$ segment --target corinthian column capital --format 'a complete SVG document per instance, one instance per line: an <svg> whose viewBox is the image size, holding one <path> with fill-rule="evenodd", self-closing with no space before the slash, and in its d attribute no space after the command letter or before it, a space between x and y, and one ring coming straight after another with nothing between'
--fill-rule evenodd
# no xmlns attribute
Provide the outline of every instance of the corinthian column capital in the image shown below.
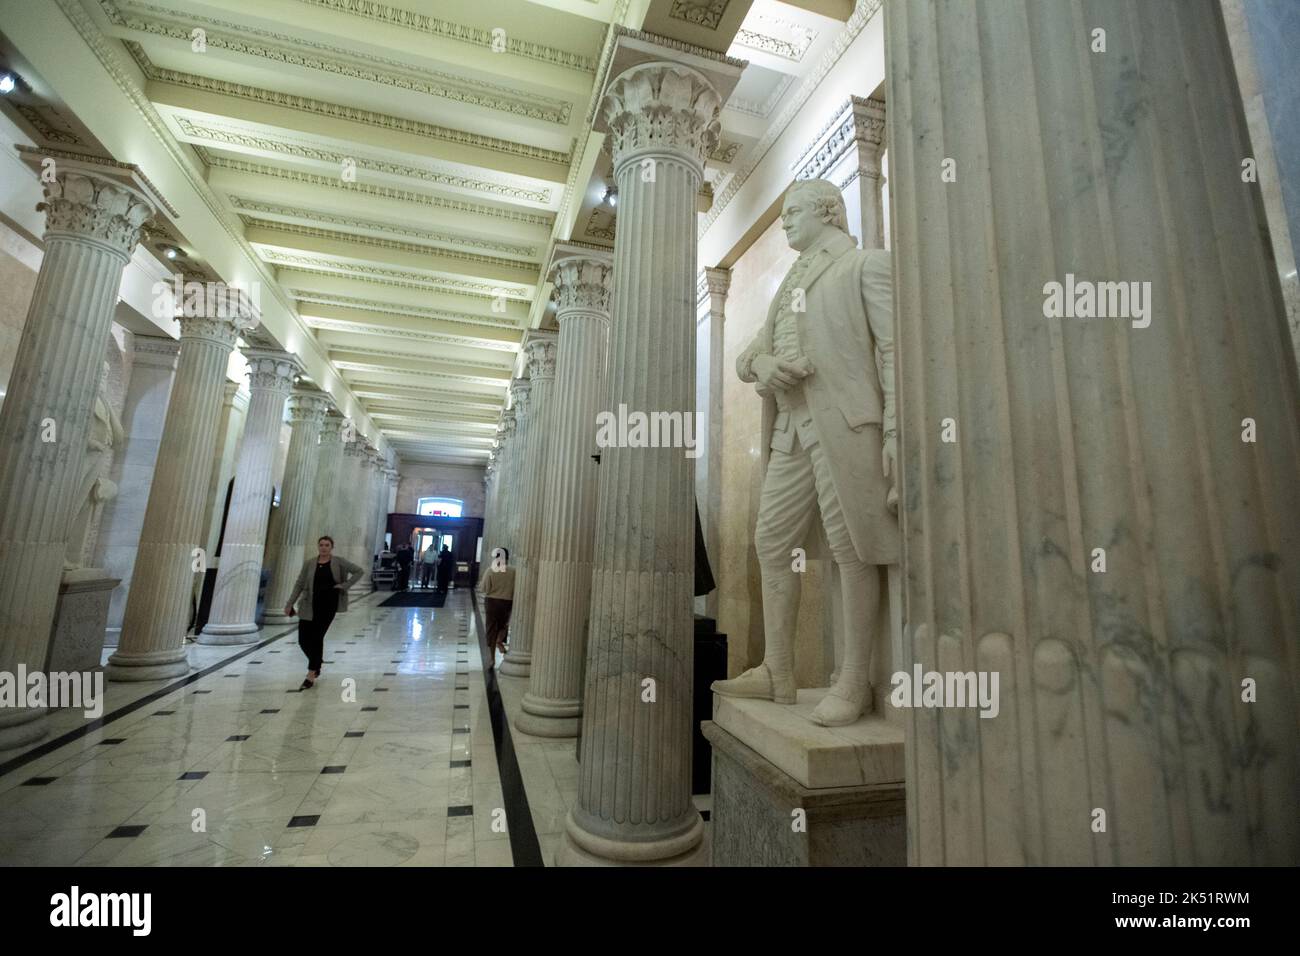
<svg viewBox="0 0 1300 956"><path fill-rule="evenodd" d="M610 311L613 289L613 270L612 261L609 257L594 254L570 256L556 260L548 277L554 285L554 294L557 306L557 321L562 321L566 314L576 311L594 312L603 314L607 317Z"/></svg>
<svg viewBox="0 0 1300 956"><path fill-rule="evenodd" d="M278 350L253 348L244 351L248 364L247 372L249 376L250 390L267 389L288 395L293 387L294 376L302 371L302 366L298 359L289 353Z"/></svg>
<svg viewBox="0 0 1300 956"><path fill-rule="evenodd" d="M606 92L600 108L609 130L615 170L627 162L666 153L692 162L702 171L705 158L718 143L721 128L720 115L722 103L715 88L704 75L693 68L669 62L651 62L632 67L616 78Z"/></svg>
<svg viewBox="0 0 1300 956"><path fill-rule="evenodd" d="M36 208L46 214L46 239L63 236L104 242L120 255L129 258L140 238L140 228L155 213L155 207L143 193L116 180L102 177L80 168L69 169L56 163L56 180L44 184L44 199Z"/></svg>
<svg viewBox="0 0 1300 956"><path fill-rule="evenodd" d="M533 382L553 380L555 375L557 343L554 333L530 331L527 335L523 348L526 356L530 379Z"/></svg>

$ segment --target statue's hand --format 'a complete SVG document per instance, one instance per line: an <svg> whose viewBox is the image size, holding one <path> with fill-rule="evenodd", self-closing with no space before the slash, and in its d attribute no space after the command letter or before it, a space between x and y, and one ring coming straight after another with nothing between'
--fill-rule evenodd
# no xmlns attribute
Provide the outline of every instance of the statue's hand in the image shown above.
<svg viewBox="0 0 1300 956"><path fill-rule="evenodd" d="M760 385L770 390L783 390L792 387L813 371L811 365L806 358L794 363L783 360L771 355L761 354L754 357L751 367Z"/></svg>

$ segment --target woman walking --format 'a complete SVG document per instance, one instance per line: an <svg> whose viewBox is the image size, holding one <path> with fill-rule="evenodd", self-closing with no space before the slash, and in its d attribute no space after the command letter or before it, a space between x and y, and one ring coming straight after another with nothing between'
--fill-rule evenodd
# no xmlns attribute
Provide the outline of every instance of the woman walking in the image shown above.
<svg viewBox="0 0 1300 956"><path fill-rule="evenodd" d="M310 689L319 677L322 666L324 636L336 613L347 610L348 591L364 573L363 569L340 557L333 555L334 540L328 536L322 536L318 541L317 557L306 559L285 609L286 616L295 616L294 604L300 596L304 597L299 626L299 644L308 660L308 673L299 690Z"/></svg>
<svg viewBox="0 0 1300 956"><path fill-rule="evenodd" d="M515 573L513 568L508 567L509 551L503 548L493 550L493 558L489 571L484 577L482 592L484 598L486 617L486 636L489 657L486 669L494 669L496 649L500 649L503 655L507 652L507 631L512 608Z"/></svg>

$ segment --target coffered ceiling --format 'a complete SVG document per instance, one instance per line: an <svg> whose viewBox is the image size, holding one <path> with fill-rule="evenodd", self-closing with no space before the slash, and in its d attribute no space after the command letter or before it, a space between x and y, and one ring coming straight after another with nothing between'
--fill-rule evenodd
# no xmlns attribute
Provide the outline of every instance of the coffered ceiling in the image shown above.
<svg viewBox="0 0 1300 956"><path fill-rule="evenodd" d="M610 247L617 227L616 209L606 201L611 162L591 130L614 25L647 31L751 61L724 112L722 140L711 156L700 207L703 214L736 176L841 25L837 3L766 0L57 0L60 8L76 5L93 22L211 193L228 221L262 263L370 419L405 461L485 462L525 331L550 324L544 266L556 238ZM30 101L10 114L48 147L96 149L80 122L58 103ZM189 255L181 222L161 225L159 235ZM37 64L47 74L60 64Z"/></svg>

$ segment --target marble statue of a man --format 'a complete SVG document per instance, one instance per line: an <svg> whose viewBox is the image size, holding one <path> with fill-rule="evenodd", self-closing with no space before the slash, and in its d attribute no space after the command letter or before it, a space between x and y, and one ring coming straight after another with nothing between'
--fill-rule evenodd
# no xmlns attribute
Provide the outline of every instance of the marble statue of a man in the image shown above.
<svg viewBox="0 0 1300 956"><path fill-rule="evenodd" d="M113 460L113 449L122 444L125 436L119 417L105 399L107 380L106 362L101 385L95 400L83 463L81 479L77 487L78 510L73 516L69 527L68 542L64 566L65 571L84 567L89 560L105 503L117 495L117 485L106 477Z"/></svg>
<svg viewBox="0 0 1300 956"><path fill-rule="evenodd" d="M737 359L737 373L763 396L765 467L755 537L762 582L765 630L765 661L733 679L713 683L715 693L795 703L794 644L801 578L793 551L802 547L807 557L832 556L840 575L844 633L843 659L831 688L810 716L814 723L832 727L854 723L871 704L870 659L880 594L881 566L899 562L900 536L896 514L897 451L894 394L893 319L890 254L883 250L859 250L847 230L845 207L839 189L827 180L804 180L789 189L781 216L789 245L800 253L785 279L757 337Z"/></svg>

